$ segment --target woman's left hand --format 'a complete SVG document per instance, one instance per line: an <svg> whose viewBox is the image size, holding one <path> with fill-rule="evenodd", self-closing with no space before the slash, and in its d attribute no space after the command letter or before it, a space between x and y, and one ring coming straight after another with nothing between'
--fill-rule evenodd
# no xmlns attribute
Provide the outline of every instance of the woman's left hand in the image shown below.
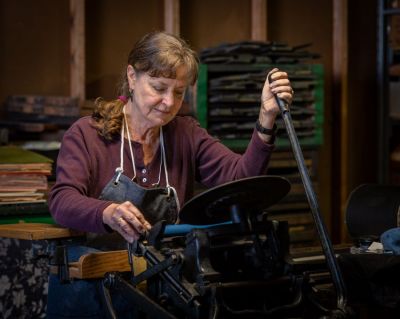
<svg viewBox="0 0 400 319"><path fill-rule="evenodd" d="M292 104L293 94L293 90L289 80L288 74L275 68L269 72L265 81L261 97L261 103L260 114L258 119L262 127L269 129L271 129L274 127L275 119L280 112L279 106L276 100L274 95L276 94L280 99L285 100L288 105ZM268 135L258 132L258 135L265 143L269 143L274 140L272 135ZM271 82L268 80L271 79Z"/></svg>
<svg viewBox="0 0 400 319"><path fill-rule="evenodd" d="M294 92L291 86L287 73L276 68L275 68L269 72L263 88L261 102L262 105L261 112L267 115L269 114L275 117L280 111L279 107L276 102L274 95L277 94L278 97L283 100L289 105L292 103L293 94ZM271 82L267 81L271 77Z"/></svg>
<svg viewBox="0 0 400 319"><path fill-rule="evenodd" d="M275 68L269 72L264 84L261 100L261 105L259 117L259 122L261 126L268 129L272 129L274 126L276 116L280 113L280 109L278 105L274 96L276 94L281 99L285 101L289 106L292 102L293 94L294 93L289 80L287 73ZM273 140L272 136L263 134L258 132L259 136L264 142L269 143ZM272 80L269 83L269 77Z"/></svg>

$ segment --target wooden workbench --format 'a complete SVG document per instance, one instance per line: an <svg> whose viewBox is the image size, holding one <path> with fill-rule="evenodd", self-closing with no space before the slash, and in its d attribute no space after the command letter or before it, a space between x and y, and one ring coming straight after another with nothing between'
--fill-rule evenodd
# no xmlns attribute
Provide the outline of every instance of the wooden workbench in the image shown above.
<svg viewBox="0 0 400 319"><path fill-rule="evenodd" d="M6 224L0 225L0 237L27 240L41 240L63 238L76 237L83 236L85 232L81 232L56 225L52 224L38 223L19 223L15 224Z"/></svg>

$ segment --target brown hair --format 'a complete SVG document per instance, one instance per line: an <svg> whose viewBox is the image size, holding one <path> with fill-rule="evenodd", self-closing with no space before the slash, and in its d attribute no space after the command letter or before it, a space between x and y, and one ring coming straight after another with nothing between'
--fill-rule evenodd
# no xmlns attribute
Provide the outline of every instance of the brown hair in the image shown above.
<svg viewBox="0 0 400 319"><path fill-rule="evenodd" d="M153 32L146 35L135 44L128 57L128 65L130 65L139 73L144 72L153 77L157 77L176 78L176 69L184 64L187 68L188 82L192 85L196 82L198 74L198 59L197 55L184 40L174 35L163 32ZM95 102L95 108L92 116L95 120L95 125L101 135L109 141L120 132L123 115L122 110L125 103L120 99L109 101L98 98ZM128 79L125 71L118 89L119 94L126 97L130 96Z"/></svg>

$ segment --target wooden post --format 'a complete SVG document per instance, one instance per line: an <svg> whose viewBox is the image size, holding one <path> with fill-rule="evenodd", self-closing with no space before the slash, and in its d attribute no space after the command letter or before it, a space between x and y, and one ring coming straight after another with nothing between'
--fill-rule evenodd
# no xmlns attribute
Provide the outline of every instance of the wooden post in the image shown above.
<svg viewBox="0 0 400 319"><path fill-rule="evenodd" d="M266 16L267 0L251 0L251 39L255 41L267 41L267 18Z"/></svg>
<svg viewBox="0 0 400 319"><path fill-rule="evenodd" d="M333 210L331 215L333 240L343 242L346 238L346 230L344 226L346 202L349 194L348 187L349 189L348 167L349 163L348 148L348 93L347 89L348 83L348 25L347 21L348 13L348 0L333 0L333 90L332 94L333 102L333 123L332 134L334 143L332 168L333 172L332 178L333 202L332 206Z"/></svg>
<svg viewBox="0 0 400 319"><path fill-rule="evenodd" d="M70 0L70 19L71 23L70 32L70 96L79 98L79 104L82 105L85 100L85 28L85 0Z"/></svg>
<svg viewBox="0 0 400 319"><path fill-rule="evenodd" d="M180 4L179 0L164 0L164 28L166 32L177 35L178 37L180 34Z"/></svg>

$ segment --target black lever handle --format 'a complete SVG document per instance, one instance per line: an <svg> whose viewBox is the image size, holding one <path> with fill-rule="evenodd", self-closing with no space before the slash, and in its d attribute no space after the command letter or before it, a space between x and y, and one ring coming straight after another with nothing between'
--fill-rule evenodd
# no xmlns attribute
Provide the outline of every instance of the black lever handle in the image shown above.
<svg viewBox="0 0 400 319"><path fill-rule="evenodd" d="M282 117L284 121L286 129L290 142L295 159L297 163L306 194L314 221L321 243L322 249L328 265L337 294L337 307L341 312L346 313L346 307L347 301L346 290L342 275L336 259L330 239L321 215L316 195L313 189L312 183L306 166L301 148L292 122L291 115L289 110L288 103L274 94L275 99L280 109ZM267 78L269 83L271 83L271 77L273 73L270 73Z"/></svg>

